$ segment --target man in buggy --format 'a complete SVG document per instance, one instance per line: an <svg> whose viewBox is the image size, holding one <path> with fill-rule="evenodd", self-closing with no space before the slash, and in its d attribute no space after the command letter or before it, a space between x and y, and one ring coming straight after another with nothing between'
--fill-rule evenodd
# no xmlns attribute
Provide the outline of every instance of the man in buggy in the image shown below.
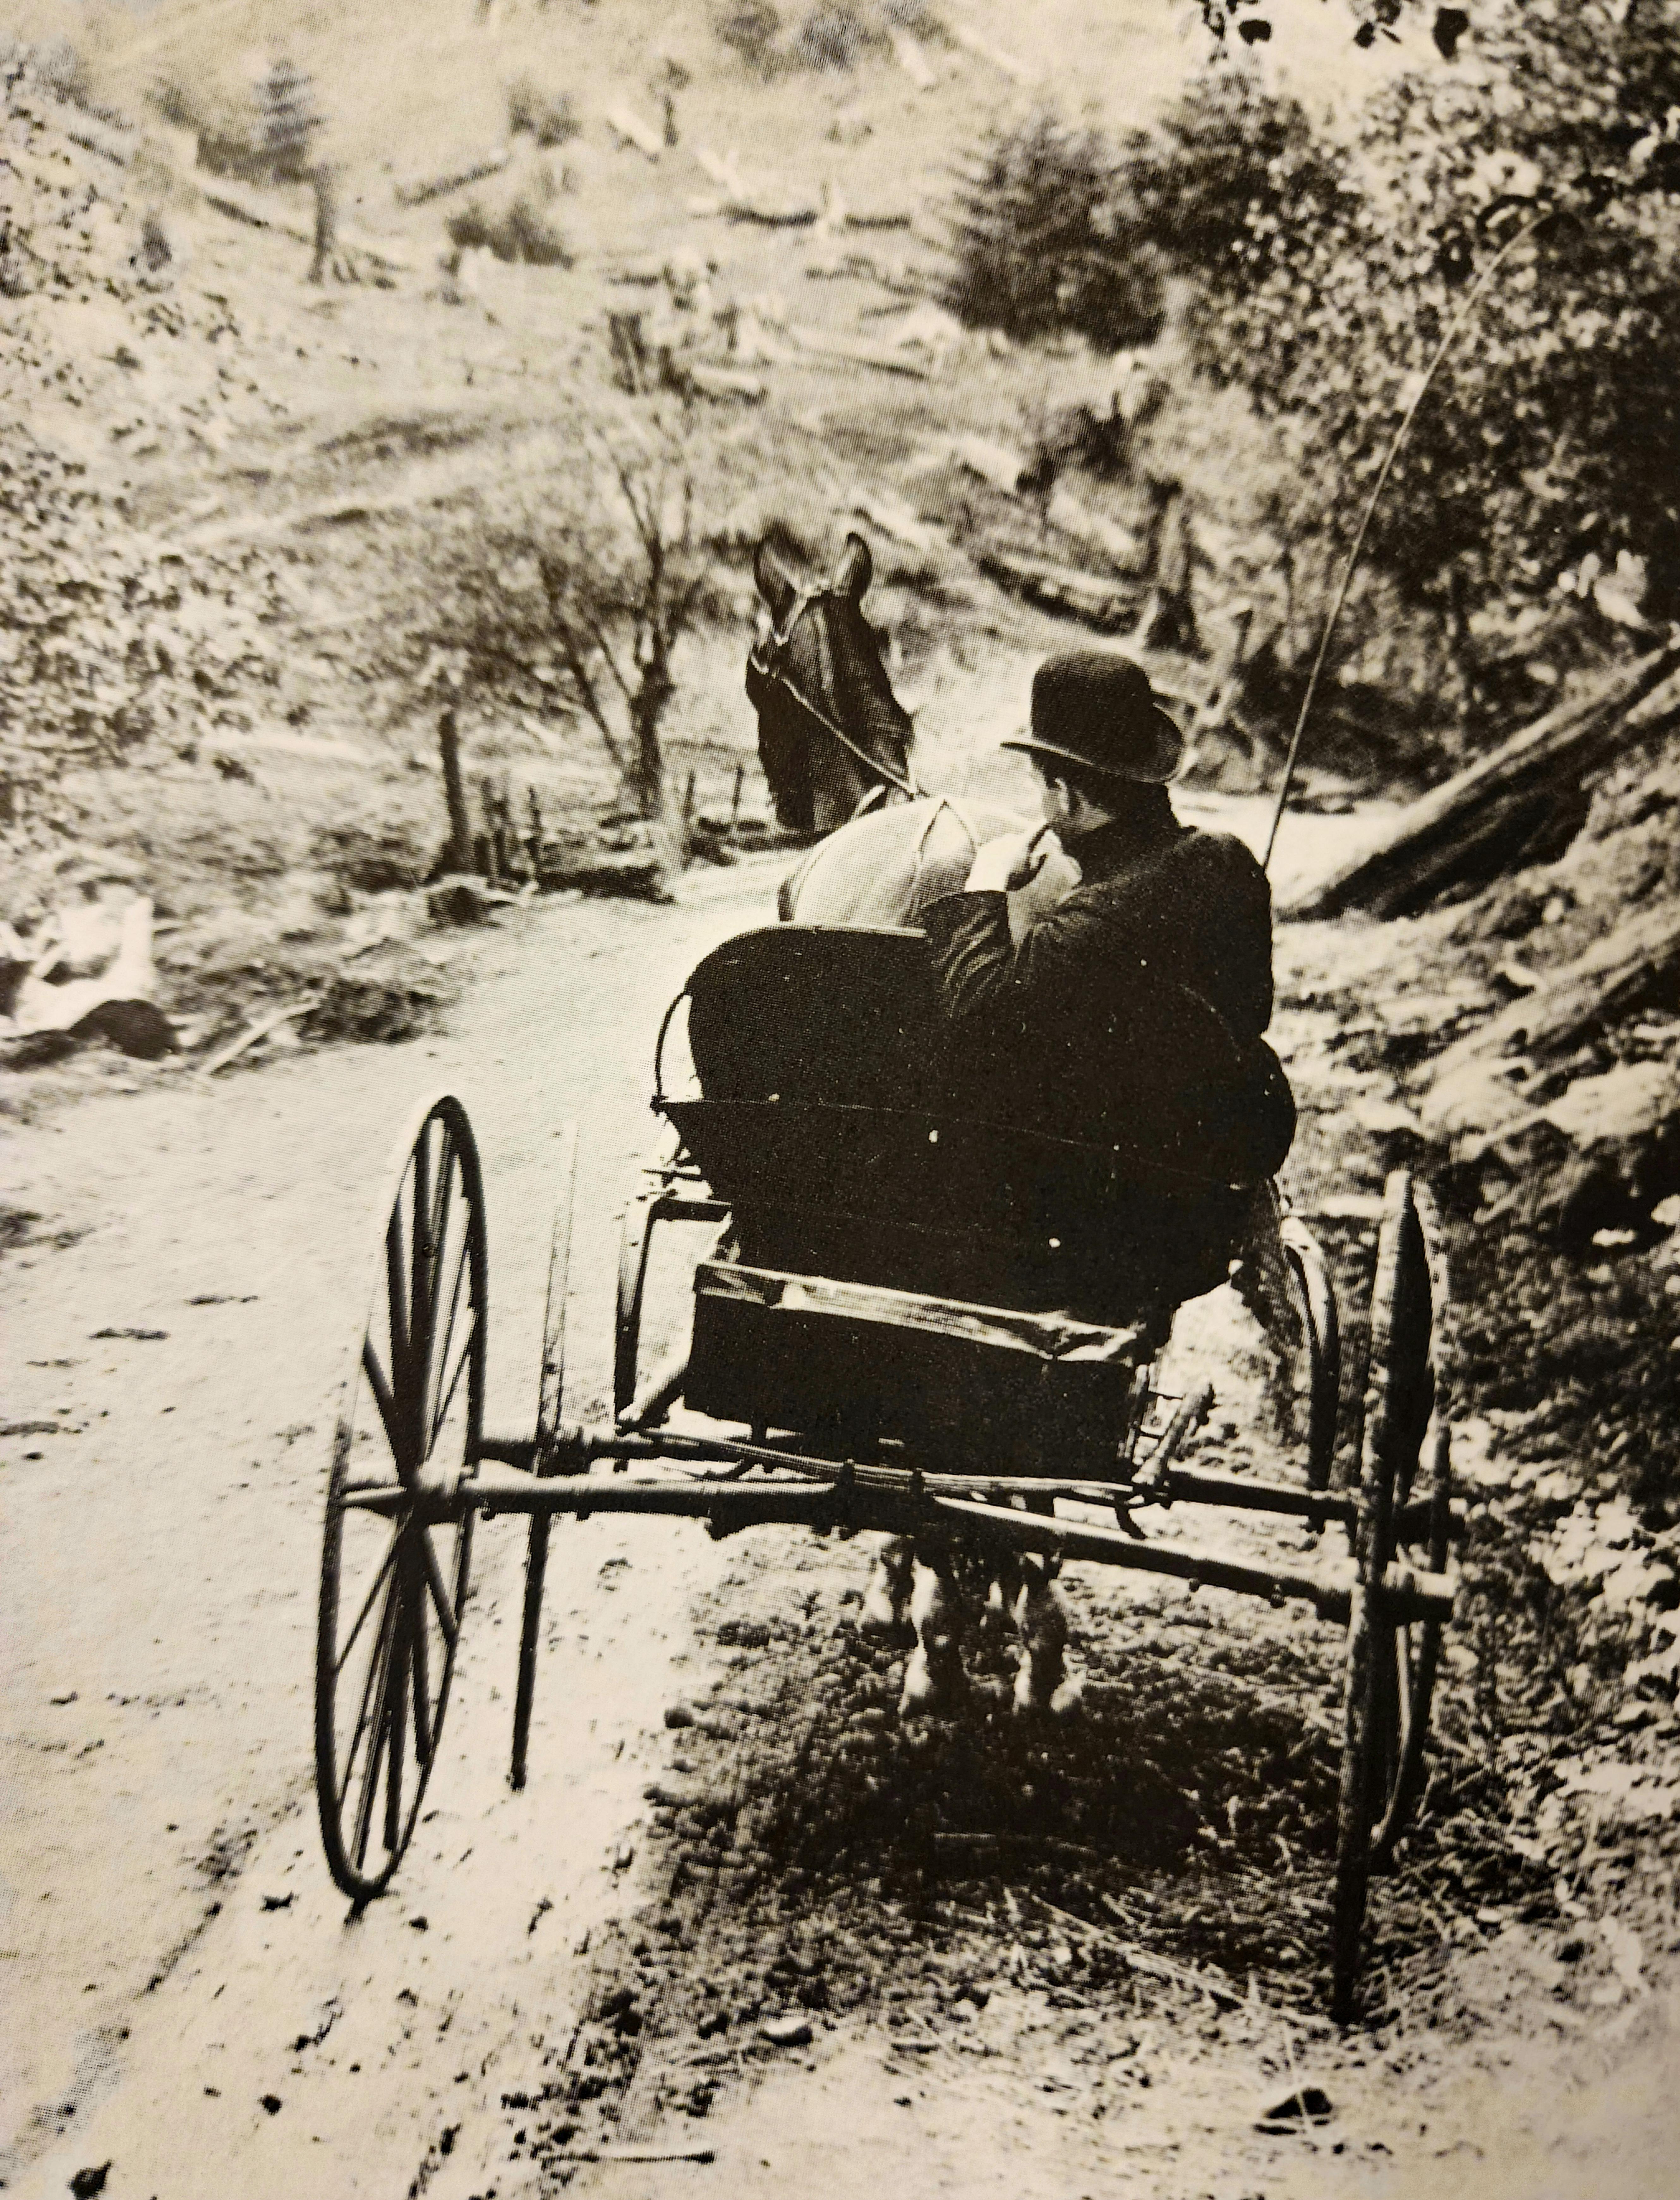
<svg viewBox="0 0 1680 2200"><path fill-rule="evenodd" d="M1182 758L1183 739L1139 665L1116 652L1083 650L1049 658L1033 679L1030 731L1004 746L1027 753L1036 774L1045 823L981 845L962 889L922 910L951 1042L950 1068L963 1113L1022 1126L1074 1149L1107 1149L1114 1158L1099 1211L1058 1249L1047 1284L1070 1311L1104 1323L1139 1322L1163 1345L1177 1306L1232 1277L1269 1330L1288 1317L1273 1176L1291 1143L1295 1108L1280 1064L1262 1038L1273 1008L1271 902L1265 871L1240 840L1180 823L1166 789ZM919 1641L906 1680L904 1709L927 1708L956 1676L957 1635L940 1625L947 1584L924 1569L913 1601L910 1547L891 1542L878 1555L862 1615L871 1632L898 1633L909 1617ZM1068 1622L1050 1568L1022 1569L1016 1618L1024 1648L1016 1707L1070 1709L1079 1692L1062 1668ZM1051 853L1051 834L1080 869L1079 885L1014 937L1007 895L1028 885Z"/></svg>
<svg viewBox="0 0 1680 2200"><path fill-rule="evenodd" d="M1280 1166L1294 1132L1294 1107L1278 1060L1262 1039L1273 1008L1270 893L1261 864L1236 837L1181 824L1166 788L1182 757L1183 738L1139 664L1116 652L1082 649L1047 658L1033 679L1030 731L1003 746L1026 752L1038 778L1044 826L985 843L976 853L963 891L936 899L922 912L967 1098L975 1112L1116 1152L1127 1198L1127 1227L1106 1229L1074 1264L1075 1290L1110 1319L1171 1308L1220 1282L1250 1226L1255 1190ZM1013 939L1006 895L1028 883L1051 852L1051 834L1080 869L1078 886Z"/></svg>

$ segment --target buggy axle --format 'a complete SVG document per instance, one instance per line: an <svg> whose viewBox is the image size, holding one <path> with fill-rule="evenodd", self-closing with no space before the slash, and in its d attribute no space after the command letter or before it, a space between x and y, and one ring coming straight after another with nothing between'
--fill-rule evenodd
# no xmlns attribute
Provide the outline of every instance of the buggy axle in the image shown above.
<svg viewBox="0 0 1680 2200"><path fill-rule="evenodd" d="M1315 1571L1263 1565L1177 1546L1140 1541L1134 1531L1069 1521L935 1491L932 1478L899 1470L856 1468L806 1460L806 1470L821 1466L827 1479L752 1483L682 1474L665 1478L593 1477L582 1472L545 1477L503 1463L419 1495L395 1483L346 1489L342 1501L352 1507L395 1515L415 1506L436 1521L454 1520L465 1509L538 1517L604 1512L704 1518L716 1536L773 1522L827 1530L868 1528L919 1537L965 1537L1255 1595L1273 1603L1306 1602L1326 1621L1345 1625L1353 1610L1353 1561ZM1373 1594L1393 1625L1450 1617L1456 1593L1453 1577L1390 1561L1373 1584ZM653 1439L628 1440L604 1429L578 1433L577 1446L598 1457L665 1457ZM695 1441L694 1455L734 1459L743 1447ZM974 1478L941 1476L939 1481L973 1490ZM1124 1486L1117 1485L1105 1495L1124 1503ZM1038 1486L1046 1495L1062 1494L1055 1484Z"/></svg>

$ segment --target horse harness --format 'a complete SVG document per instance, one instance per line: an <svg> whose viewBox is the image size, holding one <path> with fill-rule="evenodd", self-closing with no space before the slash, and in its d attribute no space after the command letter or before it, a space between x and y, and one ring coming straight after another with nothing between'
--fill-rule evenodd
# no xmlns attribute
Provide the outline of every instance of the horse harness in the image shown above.
<svg viewBox="0 0 1680 2200"><path fill-rule="evenodd" d="M797 684L787 669L787 659L794 628L812 604L832 590L811 590L799 592L783 625L773 625L769 635L755 642L748 658L749 695L753 675L761 682L780 687L801 710L877 778L879 784L861 799L852 815L862 816L882 799L887 788L894 788L913 801L924 794L907 765L903 774L867 751Z"/></svg>

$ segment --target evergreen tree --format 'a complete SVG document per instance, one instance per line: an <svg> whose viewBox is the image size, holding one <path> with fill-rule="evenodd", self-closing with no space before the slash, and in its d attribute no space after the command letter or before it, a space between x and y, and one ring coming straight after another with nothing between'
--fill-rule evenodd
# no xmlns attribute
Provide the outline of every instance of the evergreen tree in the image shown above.
<svg viewBox="0 0 1680 2200"><path fill-rule="evenodd" d="M1159 260L1143 238L1117 155L1099 132L1072 131L1050 109L1042 109L1021 125L993 132L961 184L954 220L954 270L946 289L947 304L969 325L994 327L1024 341L1063 329L1075 330L1107 350L1152 342L1165 319L1163 284Z"/></svg>

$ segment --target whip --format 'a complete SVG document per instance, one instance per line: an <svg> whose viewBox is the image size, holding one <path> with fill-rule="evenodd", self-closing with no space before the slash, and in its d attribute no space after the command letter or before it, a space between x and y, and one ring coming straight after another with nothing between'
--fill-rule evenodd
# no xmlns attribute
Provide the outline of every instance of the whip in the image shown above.
<svg viewBox="0 0 1680 2200"><path fill-rule="evenodd" d="M1407 437L1438 370L1504 261L1559 211L1548 206L1513 235L1483 269L1446 328L1392 436L1343 567L1338 587L1325 622L1288 752L1262 859L1262 868L1268 870L1293 780L1305 732L1335 632L1377 507Z"/></svg>

